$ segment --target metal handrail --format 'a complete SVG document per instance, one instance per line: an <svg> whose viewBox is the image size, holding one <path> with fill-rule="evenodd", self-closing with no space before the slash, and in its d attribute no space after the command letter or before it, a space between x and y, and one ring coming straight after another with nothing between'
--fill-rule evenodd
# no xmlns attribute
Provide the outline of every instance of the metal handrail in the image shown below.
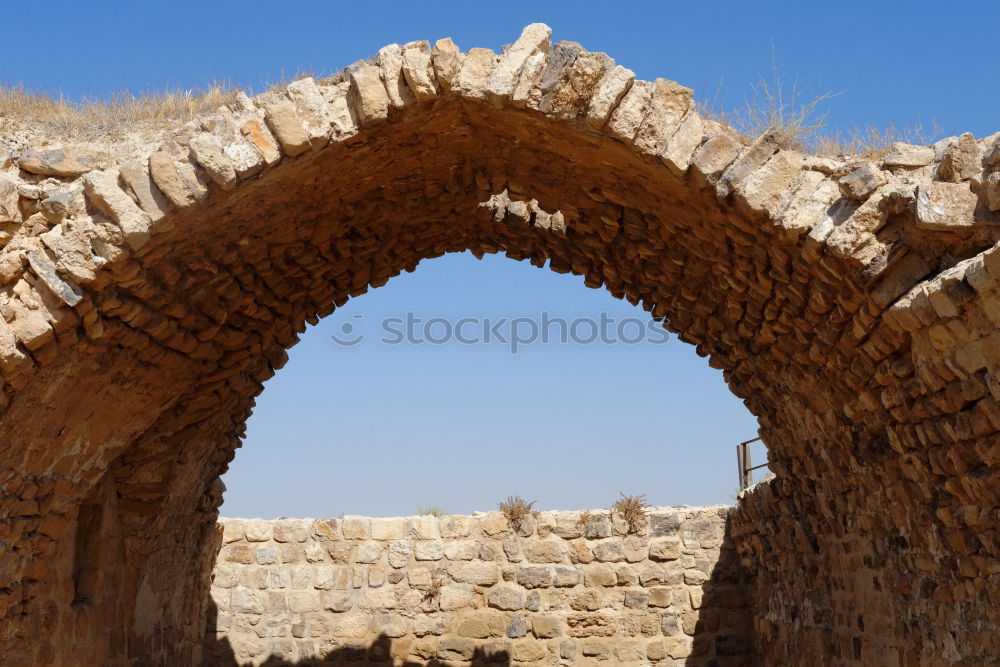
<svg viewBox="0 0 1000 667"><path fill-rule="evenodd" d="M757 437L737 444L737 452L739 479L739 489L741 492L749 488L752 484L752 471L769 466L769 461L756 466L752 465L750 452L748 445L754 442L761 441L761 437Z"/></svg>

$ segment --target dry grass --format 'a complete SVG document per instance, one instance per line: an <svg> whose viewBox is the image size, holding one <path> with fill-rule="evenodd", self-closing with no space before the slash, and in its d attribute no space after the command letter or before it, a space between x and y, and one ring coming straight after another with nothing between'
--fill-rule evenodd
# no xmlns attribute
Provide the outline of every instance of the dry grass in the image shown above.
<svg viewBox="0 0 1000 667"><path fill-rule="evenodd" d="M584 510L579 515L576 524L577 528L582 531L585 531L588 524L599 517L589 510Z"/></svg>
<svg viewBox="0 0 1000 667"><path fill-rule="evenodd" d="M512 529L516 532L519 531L524 520L530 515L534 514L532 507L537 501L528 502L519 496L514 495L507 498L506 502L501 501L498 505L499 510L503 513Z"/></svg>
<svg viewBox="0 0 1000 667"><path fill-rule="evenodd" d="M645 527L647 522L646 509L650 506L646 501L646 494L641 494L633 496L628 496L620 492L621 498L614 503L611 508L611 512L617 515L627 523L629 533L637 533Z"/></svg>
<svg viewBox="0 0 1000 667"><path fill-rule="evenodd" d="M441 592L444 582L444 574L440 571L435 571L432 576L432 580L430 586L424 593L423 598L424 602L431 602L440 597Z"/></svg>
<svg viewBox="0 0 1000 667"><path fill-rule="evenodd" d="M421 516L429 516L440 517L445 516L445 512L439 507L435 505L430 505L428 506L418 506L417 510L417 514Z"/></svg>
<svg viewBox="0 0 1000 667"><path fill-rule="evenodd" d="M233 101L238 89L225 83L214 83L202 89L181 91L151 92L138 95L127 92L117 93L106 99L88 99L72 101L29 90L23 87L0 87L0 117L13 124L66 138L87 140L99 137L114 136L146 127L160 127L167 123L183 123Z"/></svg>
<svg viewBox="0 0 1000 667"><path fill-rule="evenodd" d="M945 136L945 132L933 119L930 128L926 128L918 121L898 129L892 122L884 130L871 125L862 128L856 127L846 132L839 132L831 135L817 134L811 137L807 147L810 151L820 155L853 155L872 160L881 158L894 142L901 142L920 145L928 145L932 144Z"/></svg>
<svg viewBox="0 0 1000 667"><path fill-rule="evenodd" d="M811 95L804 90L797 78L788 84L780 67L772 44L771 68L769 76L758 75L758 81L751 85L751 95L744 100L743 107L735 111L723 109L723 79L719 81L710 100L706 98L699 102L699 111L705 116L743 135L751 140L768 133L776 134L782 147L823 155L847 155L873 159L880 158L895 141L929 146L946 134L934 120L928 129L919 120L901 128L891 123L884 129L870 125L830 134L821 132L828 125L829 111L824 108L825 103L842 93L827 92Z"/></svg>

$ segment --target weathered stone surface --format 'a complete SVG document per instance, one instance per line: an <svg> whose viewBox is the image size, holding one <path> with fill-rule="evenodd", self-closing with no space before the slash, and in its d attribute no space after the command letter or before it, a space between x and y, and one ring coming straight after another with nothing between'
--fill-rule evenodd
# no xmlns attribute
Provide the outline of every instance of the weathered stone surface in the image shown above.
<svg viewBox="0 0 1000 667"><path fill-rule="evenodd" d="M441 90L445 92L450 91L459 72L462 68L465 56L449 37L437 41L432 51L432 63L434 72Z"/></svg>
<svg viewBox="0 0 1000 667"><path fill-rule="evenodd" d="M8 177L0 176L0 223L9 222L20 222L22 216L18 204L19 199L18 192L17 181Z"/></svg>
<svg viewBox="0 0 1000 667"><path fill-rule="evenodd" d="M606 72L591 100L587 112L587 123L590 128L596 130L601 128L608 122L610 115L617 107L634 82L635 78L634 72L617 64Z"/></svg>
<svg viewBox="0 0 1000 667"><path fill-rule="evenodd" d="M287 85L286 92L291 100L309 138L310 144L314 149L325 145L331 134L331 124L326 101L315 80L311 77L304 77Z"/></svg>
<svg viewBox="0 0 1000 667"><path fill-rule="evenodd" d="M403 46L402 55L402 71L406 81L417 101L425 101L437 97L437 87L433 68L429 43L424 40L411 42Z"/></svg>
<svg viewBox="0 0 1000 667"><path fill-rule="evenodd" d="M110 166L111 159L107 150L96 146L84 144L71 144L55 147L34 147L21 154L17 161L20 168L31 173L50 176L67 177L76 177L93 170L105 169Z"/></svg>
<svg viewBox="0 0 1000 667"><path fill-rule="evenodd" d="M660 78L655 80L652 84L647 112L636 133L634 140L636 148L641 152L653 155L659 155L664 152L671 137L684 117L692 107L693 91L673 81Z"/></svg>
<svg viewBox="0 0 1000 667"><path fill-rule="evenodd" d="M873 164L869 162L864 162L838 180L846 195L858 200L863 200L878 188L888 182L886 175Z"/></svg>
<svg viewBox="0 0 1000 667"><path fill-rule="evenodd" d="M198 181L190 165L176 160L164 151L158 151L150 155L148 164L150 176L157 187L166 197L172 205L180 209L188 208L207 195L207 191Z"/></svg>
<svg viewBox="0 0 1000 667"><path fill-rule="evenodd" d="M500 58L485 84L485 96L499 106L503 101L511 97L527 62L534 56L543 58L549 52L551 29L546 24L534 23L525 27L517 41Z"/></svg>
<svg viewBox="0 0 1000 667"><path fill-rule="evenodd" d="M487 87L492 73L498 61L498 57L492 50L483 48L472 48L466 55L458 72L453 82L454 92L464 97L475 99L486 99L487 93Z"/></svg>
<svg viewBox="0 0 1000 667"><path fill-rule="evenodd" d="M218 139L209 133L200 133L191 138L189 145L193 156L212 179L218 185L224 190L234 188L237 182L237 176L235 168L229 158L224 155L222 146Z"/></svg>
<svg viewBox="0 0 1000 667"><path fill-rule="evenodd" d="M967 185L947 183L932 183L918 186L916 197L916 224L918 228L948 230L967 228L975 225L974 214L978 199Z"/></svg>
<svg viewBox="0 0 1000 667"><path fill-rule="evenodd" d="M932 164L935 158L935 152L932 147L916 145L900 142L894 142L883 158L883 164L887 167L902 167L913 168L925 166Z"/></svg>
<svg viewBox="0 0 1000 667"><path fill-rule="evenodd" d="M122 165L119 172L120 178L129 189L139 205L157 229L164 229L158 224L170 209L171 205L153 182L148 165L135 159Z"/></svg>
<svg viewBox="0 0 1000 667"><path fill-rule="evenodd" d="M114 178L105 172L93 171L83 176L82 182L87 195L96 206L118 224L124 234L124 239L133 250L141 248L150 238L151 219L134 201L119 188Z"/></svg>
<svg viewBox="0 0 1000 667"><path fill-rule="evenodd" d="M407 85L403 70L403 50L399 44L391 44L380 49L376 55L375 61L379 68L381 77L391 106L397 108L414 103L416 99L413 93Z"/></svg>
<svg viewBox="0 0 1000 667"><path fill-rule="evenodd" d="M306 131L293 103L288 100L264 101L263 106L266 122L280 143L282 148L287 155L294 156L305 152L310 149L311 144L309 136Z"/></svg>
<svg viewBox="0 0 1000 667"><path fill-rule="evenodd" d="M607 73L615 66L614 60L604 54L583 52L577 55L569 66L564 69L561 76L541 98L537 108L544 113L567 119L576 119L588 113L593 98Z"/></svg>
<svg viewBox="0 0 1000 667"><path fill-rule="evenodd" d="M620 140L631 143L635 137L646 116L652 95L653 83L637 81L630 86L609 118L607 125L609 133Z"/></svg>
<svg viewBox="0 0 1000 667"><path fill-rule="evenodd" d="M969 133L964 133L945 150L938 168L938 176L941 180L954 183L958 183L971 179L982 171L981 162L982 158L980 149L973 135Z"/></svg>

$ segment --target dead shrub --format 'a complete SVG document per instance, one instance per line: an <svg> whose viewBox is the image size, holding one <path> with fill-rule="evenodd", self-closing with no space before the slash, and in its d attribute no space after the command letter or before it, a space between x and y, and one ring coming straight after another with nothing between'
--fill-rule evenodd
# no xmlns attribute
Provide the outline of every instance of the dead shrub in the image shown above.
<svg viewBox="0 0 1000 667"><path fill-rule="evenodd" d="M538 513L532 511L532 507L537 501L528 502L519 496L515 495L507 498L506 502L501 501L498 505L499 510L504 514L510 526L515 532L519 531L524 520L529 516Z"/></svg>
<svg viewBox="0 0 1000 667"><path fill-rule="evenodd" d="M645 528L647 521L646 508L650 506L646 501L646 494L641 494L632 496L628 496L621 492L620 493L621 498L614 503L611 508L611 512L617 515L627 523L629 533L636 533Z"/></svg>

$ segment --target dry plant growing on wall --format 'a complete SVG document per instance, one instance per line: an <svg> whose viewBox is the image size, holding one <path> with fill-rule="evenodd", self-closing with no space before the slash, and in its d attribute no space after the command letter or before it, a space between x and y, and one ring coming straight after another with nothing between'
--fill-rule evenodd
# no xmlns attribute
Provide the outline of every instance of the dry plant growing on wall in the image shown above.
<svg viewBox="0 0 1000 667"><path fill-rule="evenodd" d="M417 514L421 516L427 516L440 517L445 516L445 512L438 506L434 505L429 505L427 506L418 506L417 510Z"/></svg>
<svg viewBox="0 0 1000 667"><path fill-rule="evenodd" d="M646 508L650 506L646 501L646 494L641 494L633 496L628 496L621 492L620 493L621 498L614 503L611 508L611 512L617 515L627 523L629 533L637 533L645 527L647 519L646 514Z"/></svg>
<svg viewBox="0 0 1000 667"><path fill-rule="evenodd" d="M423 599L425 602L429 602L439 598L440 596L444 581L443 573L436 570L432 577L431 583L428 589L424 593Z"/></svg>
<svg viewBox="0 0 1000 667"><path fill-rule="evenodd" d="M514 495L507 498L506 502L501 501L498 505L499 509L503 513L514 532L519 531L523 522L529 515L534 514L532 507L537 501L528 502L519 496Z"/></svg>
<svg viewBox="0 0 1000 667"><path fill-rule="evenodd" d="M583 532L585 532L588 524L598 517L595 514L589 510L584 510L579 515L576 524L577 528Z"/></svg>

